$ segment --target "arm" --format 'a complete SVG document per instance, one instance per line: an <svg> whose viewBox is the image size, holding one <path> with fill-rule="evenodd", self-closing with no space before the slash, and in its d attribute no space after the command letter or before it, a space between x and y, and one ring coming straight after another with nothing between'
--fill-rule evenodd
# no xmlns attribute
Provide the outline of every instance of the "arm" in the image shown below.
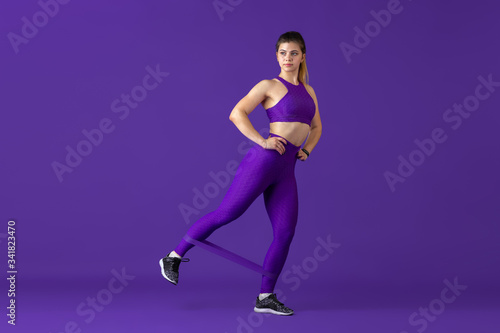
<svg viewBox="0 0 500 333"><path fill-rule="evenodd" d="M314 148L318 142L321 136L322 132L322 125L320 117L317 99L316 95L312 87L308 85L308 89L315 103L316 107L315 114L311 122L311 126L310 133L303 147L306 150L311 153Z"/></svg>
<svg viewBox="0 0 500 333"><path fill-rule="evenodd" d="M267 93L270 84L268 80L262 80L250 90L250 92L238 102L231 112L229 118L242 133L244 135L249 139L262 147L265 147L266 141L253 126L250 121L248 116L261 102L267 98Z"/></svg>

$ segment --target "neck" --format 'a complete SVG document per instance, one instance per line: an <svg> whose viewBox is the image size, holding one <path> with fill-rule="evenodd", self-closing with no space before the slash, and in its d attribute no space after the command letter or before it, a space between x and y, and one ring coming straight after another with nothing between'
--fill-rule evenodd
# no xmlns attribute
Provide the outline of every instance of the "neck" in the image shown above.
<svg viewBox="0 0 500 333"><path fill-rule="evenodd" d="M285 72L283 71L278 75L287 81L295 85L298 85L299 83L298 75L298 71L290 72Z"/></svg>

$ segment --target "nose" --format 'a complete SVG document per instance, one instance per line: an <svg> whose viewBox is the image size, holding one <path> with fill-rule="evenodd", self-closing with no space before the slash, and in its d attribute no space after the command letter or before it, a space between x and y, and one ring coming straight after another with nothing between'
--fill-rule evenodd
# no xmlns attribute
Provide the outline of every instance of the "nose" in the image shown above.
<svg viewBox="0 0 500 333"><path fill-rule="evenodd" d="M291 60L291 53L285 53L284 60L286 62L290 62Z"/></svg>

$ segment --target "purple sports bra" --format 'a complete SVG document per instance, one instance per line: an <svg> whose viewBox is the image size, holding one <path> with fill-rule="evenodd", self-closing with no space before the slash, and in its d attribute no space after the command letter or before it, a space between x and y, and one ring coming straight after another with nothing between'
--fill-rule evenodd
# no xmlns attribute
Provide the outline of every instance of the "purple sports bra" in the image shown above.
<svg viewBox="0 0 500 333"><path fill-rule="evenodd" d="M266 109L267 114L271 123L274 122L301 122L311 125L311 121L315 114L316 107L314 101L306 89L303 83L299 81L299 85L295 86L282 78L278 76L277 78L285 85L288 91L284 97L278 101L278 103L272 107Z"/></svg>

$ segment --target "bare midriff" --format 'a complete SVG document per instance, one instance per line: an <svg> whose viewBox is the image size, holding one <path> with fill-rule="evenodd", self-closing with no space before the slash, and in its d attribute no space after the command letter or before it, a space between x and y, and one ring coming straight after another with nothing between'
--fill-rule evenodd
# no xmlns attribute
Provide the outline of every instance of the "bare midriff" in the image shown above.
<svg viewBox="0 0 500 333"><path fill-rule="evenodd" d="M270 124L270 133L273 133L285 138L286 139L296 146L300 146L308 136L310 130L310 126L308 124L299 122L274 122Z"/></svg>

